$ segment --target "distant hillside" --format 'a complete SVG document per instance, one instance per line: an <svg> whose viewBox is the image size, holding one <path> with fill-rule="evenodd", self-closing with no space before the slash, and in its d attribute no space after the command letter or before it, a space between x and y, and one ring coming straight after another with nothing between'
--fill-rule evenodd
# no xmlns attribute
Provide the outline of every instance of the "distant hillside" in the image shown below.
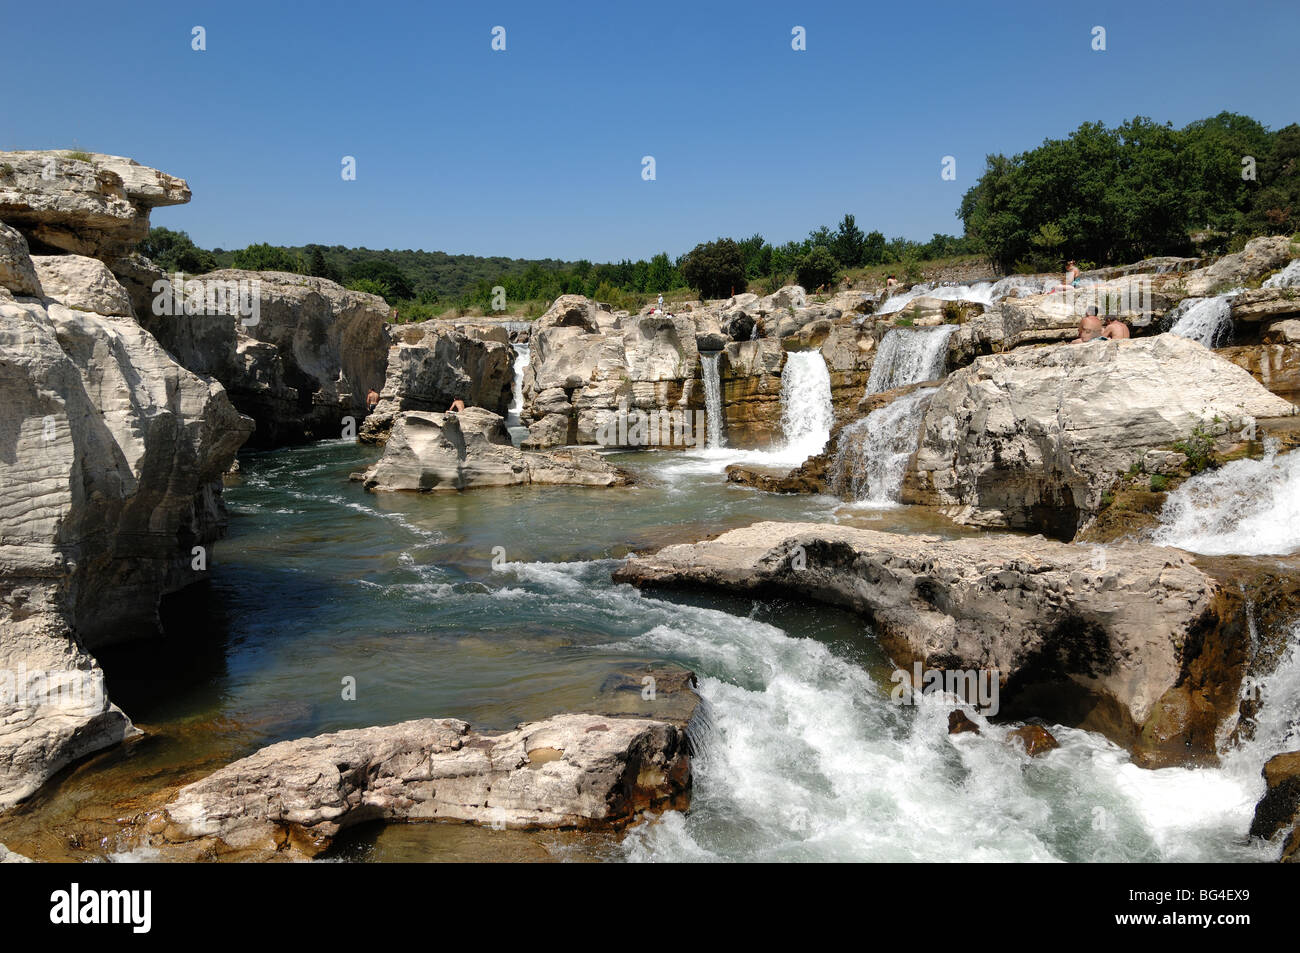
<svg viewBox="0 0 1300 953"><path fill-rule="evenodd" d="M455 300L467 295L483 280L495 284L504 276L518 276L535 267L547 272L571 270L577 263L551 259L532 260L458 254L454 255L439 251L350 248L342 246L307 245L285 247L289 254L306 262L311 260L313 249L319 249L327 265L339 275L344 276L354 272L357 265L366 262L382 262L398 267L408 279L416 296L421 294L441 300ZM213 249L218 267L235 267L235 250Z"/></svg>

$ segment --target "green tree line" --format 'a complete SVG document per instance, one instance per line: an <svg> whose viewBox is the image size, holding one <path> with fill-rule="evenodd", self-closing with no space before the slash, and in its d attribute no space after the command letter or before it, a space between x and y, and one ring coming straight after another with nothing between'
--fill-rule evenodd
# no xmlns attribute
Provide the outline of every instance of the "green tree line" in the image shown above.
<svg viewBox="0 0 1300 953"><path fill-rule="evenodd" d="M1065 139L1046 139L1041 146L1014 156L988 155L984 172L963 198L958 212L967 233L1003 272L1055 270L1067 258L1103 263L1121 263L1159 255L1216 254L1239 249L1252 235L1295 232L1300 226L1300 125L1292 124L1272 133L1253 118L1227 112L1177 128L1139 116L1112 128L1086 121Z"/></svg>

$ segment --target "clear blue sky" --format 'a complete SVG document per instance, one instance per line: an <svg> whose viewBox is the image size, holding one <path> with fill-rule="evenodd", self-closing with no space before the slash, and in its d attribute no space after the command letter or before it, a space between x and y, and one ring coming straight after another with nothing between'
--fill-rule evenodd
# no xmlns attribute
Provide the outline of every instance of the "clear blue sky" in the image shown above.
<svg viewBox="0 0 1300 953"><path fill-rule="evenodd" d="M1295 68L1300 41L1300 2L1047 3L801 2L400 3L90 2L27 3L0 0L5 49L0 148L75 148L125 155L189 180L193 203L154 212L154 223L185 230L203 247L238 248L254 241L330 244L601 261L684 253L700 240L758 233L779 244L852 211L863 229L926 240L935 231L961 233L954 211L990 152L1016 153L1092 119L1112 124L1139 113L1178 125L1228 109L1249 114L1274 129L1300 119ZM957 181L940 180L942 156L957 157ZM340 179L342 156L356 156L357 180ZM194 25L207 28L207 51L190 50ZM505 26L507 51L492 52L490 30ZM1107 51L1090 49L1095 24L1107 29ZM791 50L791 29L806 27L807 51ZM643 155L656 157L656 181L640 178Z"/></svg>

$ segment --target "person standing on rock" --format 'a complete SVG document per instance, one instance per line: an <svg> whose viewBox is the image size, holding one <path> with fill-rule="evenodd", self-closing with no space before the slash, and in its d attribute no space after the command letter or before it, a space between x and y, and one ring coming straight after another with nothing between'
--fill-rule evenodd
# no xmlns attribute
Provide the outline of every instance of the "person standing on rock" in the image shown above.
<svg viewBox="0 0 1300 953"><path fill-rule="evenodd" d="M447 413L457 413L465 409L465 403L460 397L456 397L448 409Z"/></svg>
<svg viewBox="0 0 1300 953"><path fill-rule="evenodd" d="M662 313L664 309L664 299L662 294L660 293L657 300L657 312Z"/></svg>
<svg viewBox="0 0 1300 953"><path fill-rule="evenodd" d="M367 413L373 413L379 400L379 395L372 387L369 391L366 398L367 404Z"/></svg>

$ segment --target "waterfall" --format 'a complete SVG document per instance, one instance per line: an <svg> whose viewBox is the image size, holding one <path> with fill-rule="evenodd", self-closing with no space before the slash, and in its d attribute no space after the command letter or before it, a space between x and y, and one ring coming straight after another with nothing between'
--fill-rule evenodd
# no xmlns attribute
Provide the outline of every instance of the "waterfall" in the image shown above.
<svg viewBox="0 0 1300 953"><path fill-rule="evenodd" d="M706 447L710 449L725 447L724 422L722 403L722 393L719 370L719 362L720 352L710 354L701 354L701 366L706 406L707 426L707 440Z"/></svg>
<svg viewBox="0 0 1300 953"><path fill-rule="evenodd" d="M916 330L892 329L885 335L872 366L866 393L870 395L894 388L936 379L943 376L946 361L948 340L957 325L941 325L936 327Z"/></svg>
<svg viewBox="0 0 1300 953"><path fill-rule="evenodd" d="M907 465L918 445L924 412L934 394L931 388L907 394L846 427L840 432L836 454L830 469L833 489L838 493L851 499L876 505L891 505L898 502Z"/></svg>
<svg viewBox="0 0 1300 953"><path fill-rule="evenodd" d="M519 437L513 441L517 446L521 438L526 435L527 429L522 423L521 417L523 404L523 380L524 374L530 362L530 348L528 344L516 343L512 345L516 353L516 358L513 365L513 397L512 404L508 410L506 420L506 427L511 433L512 437Z"/></svg>
<svg viewBox="0 0 1300 953"><path fill-rule="evenodd" d="M991 282L979 282L972 285L946 285L932 286L926 283L916 285L907 291L893 295L880 305L875 313L882 314L895 313L916 299L922 297L929 297L947 301L973 301L987 306L993 303L995 284Z"/></svg>
<svg viewBox="0 0 1300 953"><path fill-rule="evenodd" d="M1173 323L1169 332L1196 341L1209 348L1224 346L1232 339L1231 299L1237 294L1236 290L1210 298L1195 298L1183 300L1171 313L1169 318Z"/></svg>
<svg viewBox="0 0 1300 953"><path fill-rule="evenodd" d="M830 375L820 351L787 352L781 383L782 425L786 443L782 456L799 457L799 462L823 451L828 441L834 417L832 404Z"/></svg>
<svg viewBox="0 0 1300 953"><path fill-rule="evenodd" d="M1167 496L1160 518L1161 524L1154 534L1154 542L1208 555L1239 554L1253 555L1288 554L1300 550L1300 451L1276 457L1277 441L1266 440L1266 455L1260 460L1242 459L1192 477Z"/></svg>
<svg viewBox="0 0 1300 953"><path fill-rule="evenodd" d="M1300 258L1292 261L1282 270L1262 282L1261 287L1268 288L1300 287Z"/></svg>

